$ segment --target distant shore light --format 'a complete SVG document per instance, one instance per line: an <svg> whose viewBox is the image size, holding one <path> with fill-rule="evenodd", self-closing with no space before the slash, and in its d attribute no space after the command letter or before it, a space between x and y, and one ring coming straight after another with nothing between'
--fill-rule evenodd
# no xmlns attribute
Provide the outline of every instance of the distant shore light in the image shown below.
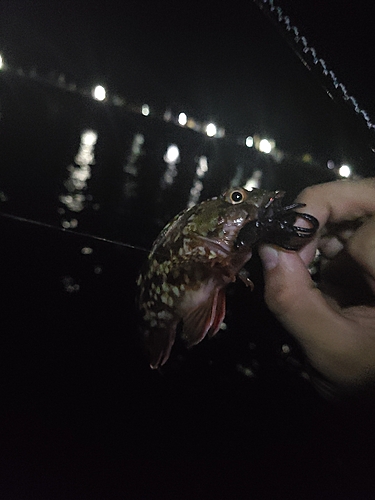
<svg viewBox="0 0 375 500"><path fill-rule="evenodd" d="M350 177L351 173L351 169L348 165L344 164L339 169L339 175L342 177L346 178Z"/></svg>
<svg viewBox="0 0 375 500"><path fill-rule="evenodd" d="M267 139L262 139L259 144L259 151L264 152L262 153L269 154L272 150L272 142Z"/></svg>
<svg viewBox="0 0 375 500"><path fill-rule="evenodd" d="M148 105L147 104L143 104L141 109L142 115L147 116L150 114L150 109Z"/></svg>
<svg viewBox="0 0 375 500"><path fill-rule="evenodd" d="M184 112L180 112L178 118L178 122L181 126L185 126L187 123L187 116Z"/></svg>
<svg viewBox="0 0 375 500"><path fill-rule="evenodd" d="M176 163L179 159L180 155L178 146L176 144L173 144L169 145L165 155L164 158L164 159L167 163L172 164Z"/></svg>
<svg viewBox="0 0 375 500"><path fill-rule="evenodd" d="M99 101L104 101L106 97L106 92L105 88L101 85L96 85L98 86L95 86L92 92L92 94L93 98Z"/></svg>
<svg viewBox="0 0 375 500"><path fill-rule="evenodd" d="M245 141L245 145L250 148L253 147L254 143L253 137L252 136L248 136Z"/></svg>
<svg viewBox="0 0 375 500"><path fill-rule="evenodd" d="M208 137L212 137L216 135L217 131L217 128L215 124L211 123L208 123L206 127L206 133Z"/></svg>
<svg viewBox="0 0 375 500"><path fill-rule="evenodd" d="M81 135L81 143L86 146L92 146L96 144L98 136L96 132L93 130L85 130Z"/></svg>

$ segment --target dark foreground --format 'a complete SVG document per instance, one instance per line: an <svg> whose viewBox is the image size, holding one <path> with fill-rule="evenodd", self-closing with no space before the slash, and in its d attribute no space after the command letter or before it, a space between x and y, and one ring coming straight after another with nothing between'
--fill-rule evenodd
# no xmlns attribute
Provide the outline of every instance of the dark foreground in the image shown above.
<svg viewBox="0 0 375 500"><path fill-rule="evenodd" d="M2 335L1 346L1 499L59 498L306 498L374 498L374 440L371 413L357 405L332 405L321 400L300 375L278 356L277 330L265 311L258 310L266 326L263 340L251 331L251 300L240 295L238 299L249 304L242 325L233 319L234 327L217 338L177 357L160 373L149 370L138 340L134 307L134 279L142 256L132 250L94 242L92 255L83 255L80 250L88 244L80 237L1 219L2 248L1 275L3 295L1 313ZM237 367L242 364L255 368L256 376L247 378ZM256 354L248 348L249 338L257 342ZM66 290L79 284L79 290Z"/></svg>

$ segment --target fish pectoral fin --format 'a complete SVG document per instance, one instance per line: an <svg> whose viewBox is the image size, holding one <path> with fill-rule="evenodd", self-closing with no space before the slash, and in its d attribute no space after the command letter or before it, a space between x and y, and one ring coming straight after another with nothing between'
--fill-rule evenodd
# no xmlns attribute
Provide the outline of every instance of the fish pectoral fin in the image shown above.
<svg viewBox="0 0 375 500"><path fill-rule="evenodd" d="M218 332L223 321L226 313L226 298L225 289L221 289L218 293L216 307L215 315L211 326L207 333L207 335L211 338Z"/></svg>
<svg viewBox="0 0 375 500"><path fill-rule="evenodd" d="M164 365L168 359L175 340L176 330L176 323L164 329L159 328L155 328L151 330L147 330L143 332L145 345L149 353L150 365L151 369L157 369Z"/></svg>
<svg viewBox="0 0 375 500"><path fill-rule="evenodd" d="M199 343L207 334L211 337L217 333L224 318L225 314L225 293L224 289L213 292L207 301L201 304L183 317L183 337L189 347Z"/></svg>

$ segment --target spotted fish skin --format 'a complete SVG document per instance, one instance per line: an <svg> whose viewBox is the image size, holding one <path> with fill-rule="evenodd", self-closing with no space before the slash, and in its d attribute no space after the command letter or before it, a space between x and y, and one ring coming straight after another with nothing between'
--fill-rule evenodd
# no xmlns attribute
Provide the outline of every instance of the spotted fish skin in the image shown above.
<svg viewBox="0 0 375 500"><path fill-rule="evenodd" d="M252 256L252 247L242 246L238 248L235 244L238 233L247 222L257 219L260 210L279 196L279 192L256 189L249 191L242 188L232 188L219 197L212 198L180 213L163 229L154 243L146 264L137 281L139 288L138 304L143 318L143 334L145 343L150 355L150 366L155 369L160 367L168 360L175 338L177 325L182 319L183 325L182 336L188 347L199 343L206 335L211 337L217 333L225 315L225 287L239 276L246 284L253 286L242 267Z"/></svg>

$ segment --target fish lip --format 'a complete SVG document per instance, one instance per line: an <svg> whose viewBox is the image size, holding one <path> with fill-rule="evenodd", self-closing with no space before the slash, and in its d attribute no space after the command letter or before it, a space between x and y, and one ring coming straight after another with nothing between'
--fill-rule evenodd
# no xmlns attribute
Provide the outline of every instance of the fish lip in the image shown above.
<svg viewBox="0 0 375 500"><path fill-rule="evenodd" d="M206 243L207 243L210 249L211 250L215 252L221 252L226 257L230 255L230 253L234 250L228 244L222 241L205 237L201 237L202 240Z"/></svg>

